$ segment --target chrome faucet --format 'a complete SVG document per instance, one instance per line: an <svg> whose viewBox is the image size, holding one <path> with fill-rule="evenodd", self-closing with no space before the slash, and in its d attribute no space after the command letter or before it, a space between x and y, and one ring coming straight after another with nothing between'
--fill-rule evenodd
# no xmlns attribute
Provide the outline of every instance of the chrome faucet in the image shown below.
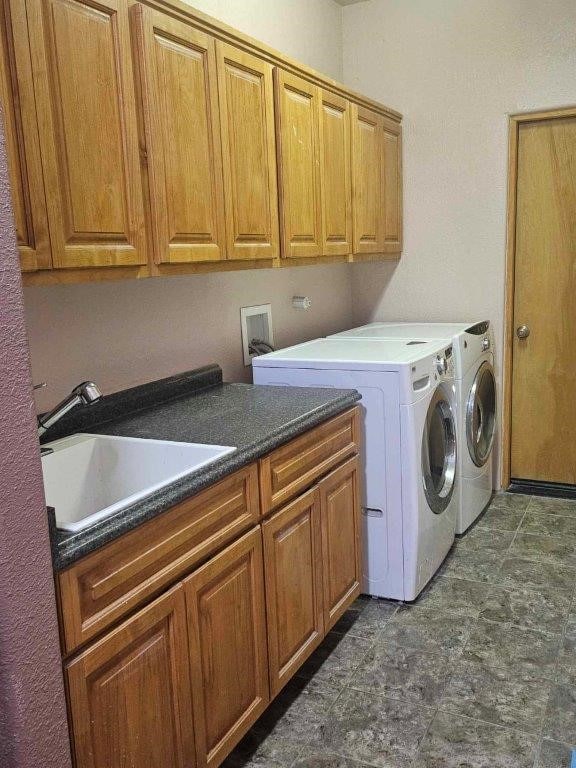
<svg viewBox="0 0 576 768"><path fill-rule="evenodd" d="M82 383L73 389L70 395L49 412L38 418L38 437L44 435L46 431L72 409L80 404L89 405L95 403L103 396L96 384L90 381Z"/></svg>

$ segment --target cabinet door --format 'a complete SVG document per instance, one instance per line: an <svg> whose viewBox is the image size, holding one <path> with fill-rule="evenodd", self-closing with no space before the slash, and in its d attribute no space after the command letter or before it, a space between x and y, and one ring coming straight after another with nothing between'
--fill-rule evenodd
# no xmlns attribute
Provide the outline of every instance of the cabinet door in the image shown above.
<svg viewBox="0 0 576 768"><path fill-rule="evenodd" d="M354 253L383 253L384 221L382 165L383 147L382 116L367 109L354 105L352 115L352 166L353 188L353 239Z"/></svg>
<svg viewBox="0 0 576 768"><path fill-rule="evenodd" d="M306 81L277 68L275 73L277 136L279 142L278 153L282 253L283 257L313 257L322 255L322 219L319 150L319 118L320 90Z"/></svg>
<svg viewBox="0 0 576 768"><path fill-rule="evenodd" d="M264 710L269 700L261 531L255 528L190 576L185 582L190 644L190 652L198 766L217 766Z"/></svg>
<svg viewBox="0 0 576 768"><path fill-rule="evenodd" d="M45 177L53 267L94 267L138 265L146 262L143 202L127 7L124 0L26 0L39 123L39 133Z"/></svg>
<svg viewBox="0 0 576 768"><path fill-rule="evenodd" d="M145 766L149 768L189 768L195 765L184 593L181 586L177 586L121 625L64 667L67 681L75 758L77 768L109 768Z"/></svg>
<svg viewBox="0 0 576 768"><path fill-rule="evenodd" d="M216 45L218 68L219 98L222 140L226 222L226 242L228 258L235 259L273 258L279 256L278 209L272 65L231 45L218 41Z"/></svg>
<svg viewBox="0 0 576 768"><path fill-rule="evenodd" d="M4 122L10 181L18 246L23 272L50 268L51 261L43 177L40 155L36 109L34 97L27 24L25 7L20 0L6 0L0 7L0 99L4 108Z"/></svg>
<svg viewBox="0 0 576 768"><path fill-rule="evenodd" d="M351 173L350 168L350 103L345 99L326 91L321 91L320 137L321 184L322 194L322 251L324 255L344 255L352 253Z"/></svg>
<svg viewBox="0 0 576 768"><path fill-rule="evenodd" d="M400 253L402 249L402 233L403 229L402 212L402 142L401 125L391 120L383 118L383 185L384 207L384 222L383 249L385 253Z"/></svg>
<svg viewBox="0 0 576 768"><path fill-rule="evenodd" d="M269 667L271 692L274 696L287 682L319 643L324 635L322 587L320 504L319 492L316 488L307 492L281 510L263 524L269 657Z"/></svg>
<svg viewBox="0 0 576 768"><path fill-rule="evenodd" d="M150 187L150 201L154 234L156 263L184 263L225 259L221 152L218 107L215 41L207 35L165 14L137 4L131 10L136 29L138 57L145 126Z"/></svg>
<svg viewBox="0 0 576 768"><path fill-rule="evenodd" d="M330 474L319 483L322 527L322 550L325 630L328 631L336 622L360 592L361 565L360 512L359 487L359 460L356 456Z"/></svg>

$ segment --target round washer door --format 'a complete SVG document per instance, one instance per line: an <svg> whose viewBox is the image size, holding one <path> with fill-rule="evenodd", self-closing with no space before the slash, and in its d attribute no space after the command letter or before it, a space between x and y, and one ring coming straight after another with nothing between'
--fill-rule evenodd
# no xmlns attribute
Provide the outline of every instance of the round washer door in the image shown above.
<svg viewBox="0 0 576 768"><path fill-rule="evenodd" d="M476 466L481 467L488 461L492 447L495 433L496 415L496 387L493 367L488 361L484 361L480 366L477 372L468 397L466 409L466 432L469 455Z"/></svg>
<svg viewBox="0 0 576 768"><path fill-rule="evenodd" d="M442 386L438 386L434 393L428 408L422 439L422 476L425 494L428 504L434 513L439 514L443 512L449 504L454 490L456 467L456 454L457 448L455 419L447 394Z"/></svg>

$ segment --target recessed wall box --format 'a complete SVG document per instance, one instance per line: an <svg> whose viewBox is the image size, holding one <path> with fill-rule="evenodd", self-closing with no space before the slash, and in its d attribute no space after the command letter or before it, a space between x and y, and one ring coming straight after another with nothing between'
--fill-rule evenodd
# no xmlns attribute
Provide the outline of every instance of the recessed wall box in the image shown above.
<svg viewBox="0 0 576 768"><path fill-rule="evenodd" d="M255 341L265 342L264 343L273 347L274 343L272 323L271 303L262 305L241 308L241 326L243 355L245 367L251 365L251 359L256 355L250 352L250 342Z"/></svg>

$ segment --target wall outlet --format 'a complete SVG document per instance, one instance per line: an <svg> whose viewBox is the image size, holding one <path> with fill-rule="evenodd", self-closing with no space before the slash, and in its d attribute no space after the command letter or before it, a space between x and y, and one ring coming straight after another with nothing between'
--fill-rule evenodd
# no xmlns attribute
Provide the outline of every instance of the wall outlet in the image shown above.
<svg viewBox="0 0 576 768"><path fill-rule="evenodd" d="M254 340L262 341L274 347L274 341L272 323L272 315L271 304L261 305L241 308L241 327L243 354L244 362L245 366L251 366L251 360L255 355L249 351L250 342Z"/></svg>

